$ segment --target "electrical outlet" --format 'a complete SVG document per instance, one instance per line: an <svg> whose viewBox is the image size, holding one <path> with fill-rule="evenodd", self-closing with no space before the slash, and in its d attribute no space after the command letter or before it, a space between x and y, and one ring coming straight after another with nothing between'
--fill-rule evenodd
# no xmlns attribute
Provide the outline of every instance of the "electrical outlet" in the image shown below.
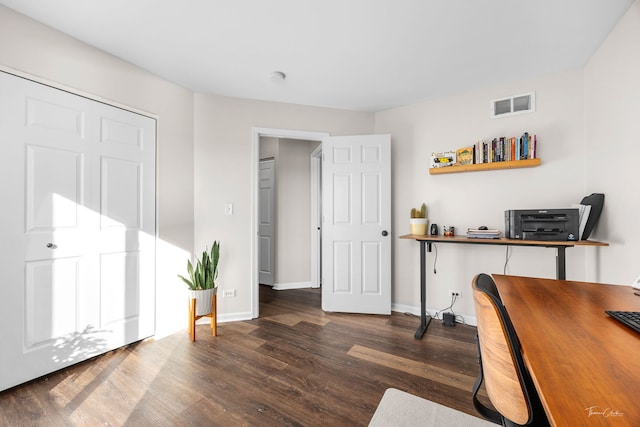
<svg viewBox="0 0 640 427"><path fill-rule="evenodd" d="M232 289L228 290L223 290L222 296L223 298L234 297L236 296L236 292L235 289Z"/></svg>
<svg viewBox="0 0 640 427"><path fill-rule="evenodd" d="M456 290L450 289L448 295L453 297L460 298L461 298L461 294L460 291Z"/></svg>

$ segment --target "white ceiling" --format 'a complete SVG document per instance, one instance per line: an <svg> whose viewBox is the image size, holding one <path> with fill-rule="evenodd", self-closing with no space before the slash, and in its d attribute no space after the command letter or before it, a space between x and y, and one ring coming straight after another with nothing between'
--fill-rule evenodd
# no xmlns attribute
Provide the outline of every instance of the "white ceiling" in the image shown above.
<svg viewBox="0 0 640 427"><path fill-rule="evenodd" d="M1 4L194 91L201 93L366 111L376 111L459 93L485 86L583 66L626 11L634 0L207 0L0 0ZM273 83L269 76L276 69L288 75L283 83Z"/></svg>

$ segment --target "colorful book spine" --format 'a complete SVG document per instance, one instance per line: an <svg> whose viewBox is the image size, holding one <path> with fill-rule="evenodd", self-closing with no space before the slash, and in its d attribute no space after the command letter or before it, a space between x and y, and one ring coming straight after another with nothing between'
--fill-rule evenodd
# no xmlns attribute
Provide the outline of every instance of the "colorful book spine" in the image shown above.
<svg viewBox="0 0 640 427"><path fill-rule="evenodd" d="M536 159L538 158L538 154L537 150L538 146L538 140L537 135L533 135L533 154L531 157L532 159Z"/></svg>
<svg viewBox="0 0 640 427"><path fill-rule="evenodd" d="M468 153L466 163L477 164L516 161L537 158L537 135L525 132L519 137L498 137L488 141L478 140L474 144L459 150L464 150Z"/></svg>

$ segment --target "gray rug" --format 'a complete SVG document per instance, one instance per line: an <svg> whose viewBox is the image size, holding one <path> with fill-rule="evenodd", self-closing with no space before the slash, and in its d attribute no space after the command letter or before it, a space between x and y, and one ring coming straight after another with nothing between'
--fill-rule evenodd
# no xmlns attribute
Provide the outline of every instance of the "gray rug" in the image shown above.
<svg viewBox="0 0 640 427"><path fill-rule="evenodd" d="M497 426L492 423L456 410L419 397L390 387L385 392L370 422L369 427L430 427L443 426L454 427Z"/></svg>

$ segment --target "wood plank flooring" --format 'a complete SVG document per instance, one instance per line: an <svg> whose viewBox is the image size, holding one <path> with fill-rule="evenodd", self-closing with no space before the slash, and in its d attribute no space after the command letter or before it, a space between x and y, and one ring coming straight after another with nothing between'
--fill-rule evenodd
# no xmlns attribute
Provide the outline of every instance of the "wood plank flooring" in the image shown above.
<svg viewBox="0 0 640 427"><path fill-rule="evenodd" d="M419 318L398 313L388 316L324 313L320 308L320 290L275 291L261 285L259 320L219 324L218 337L212 337L208 325L197 325L197 341L191 344L186 330L165 338L137 343L0 393L0 426L201 426L367 426L385 390L394 387L476 416L471 401L471 389L478 372L474 327L462 325L447 327L433 320L423 340L413 338Z"/></svg>

